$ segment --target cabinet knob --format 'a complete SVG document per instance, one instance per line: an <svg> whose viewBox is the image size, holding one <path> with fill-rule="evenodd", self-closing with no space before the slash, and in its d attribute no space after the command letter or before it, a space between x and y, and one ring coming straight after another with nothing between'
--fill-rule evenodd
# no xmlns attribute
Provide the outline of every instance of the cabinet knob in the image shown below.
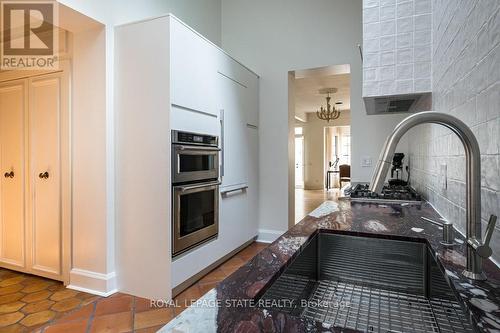
<svg viewBox="0 0 500 333"><path fill-rule="evenodd" d="M9 171L11 172L6 172L4 175L5 178L14 178L15 174L14 175L14 171Z"/></svg>
<svg viewBox="0 0 500 333"><path fill-rule="evenodd" d="M46 170L46 172L40 173L39 176L40 179L47 179L49 178L49 174Z"/></svg>

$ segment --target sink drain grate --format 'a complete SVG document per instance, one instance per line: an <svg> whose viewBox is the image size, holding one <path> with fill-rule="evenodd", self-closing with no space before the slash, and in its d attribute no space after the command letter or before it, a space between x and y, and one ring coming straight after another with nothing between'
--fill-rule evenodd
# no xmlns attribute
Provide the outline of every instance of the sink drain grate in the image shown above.
<svg viewBox="0 0 500 333"><path fill-rule="evenodd" d="M443 299L433 299L429 300L423 296L402 292L392 291L337 281L319 281L309 300L308 305L302 312L303 317L335 326L369 332L472 332L470 325L464 321L465 315L457 302Z"/></svg>

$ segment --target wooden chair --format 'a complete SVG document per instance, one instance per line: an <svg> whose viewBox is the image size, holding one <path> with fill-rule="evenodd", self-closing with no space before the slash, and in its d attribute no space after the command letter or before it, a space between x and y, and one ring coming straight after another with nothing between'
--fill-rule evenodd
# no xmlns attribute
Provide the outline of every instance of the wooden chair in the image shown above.
<svg viewBox="0 0 500 333"><path fill-rule="evenodd" d="M350 165L343 164L345 165L339 165L339 184L341 189L342 187L342 182L350 182L351 180L350 169Z"/></svg>

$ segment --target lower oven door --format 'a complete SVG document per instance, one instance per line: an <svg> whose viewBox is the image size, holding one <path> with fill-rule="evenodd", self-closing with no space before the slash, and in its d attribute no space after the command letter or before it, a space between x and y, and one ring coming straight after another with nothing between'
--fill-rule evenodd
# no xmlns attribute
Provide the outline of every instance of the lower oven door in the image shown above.
<svg viewBox="0 0 500 333"><path fill-rule="evenodd" d="M199 243L216 236L218 234L219 208L219 188L220 182L211 182L189 185L173 186L173 241L172 252L174 256L194 246Z"/></svg>

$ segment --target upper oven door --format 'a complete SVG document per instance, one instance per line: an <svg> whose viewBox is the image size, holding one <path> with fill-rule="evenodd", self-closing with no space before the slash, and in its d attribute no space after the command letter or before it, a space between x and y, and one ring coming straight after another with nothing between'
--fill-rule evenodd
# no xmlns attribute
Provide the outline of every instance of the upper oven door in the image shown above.
<svg viewBox="0 0 500 333"><path fill-rule="evenodd" d="M219 179L219 156L220 148L214 147L184 145L174 144L172 147L172 173L173 183L177 183L195 181L213 179Z"/></svg>

